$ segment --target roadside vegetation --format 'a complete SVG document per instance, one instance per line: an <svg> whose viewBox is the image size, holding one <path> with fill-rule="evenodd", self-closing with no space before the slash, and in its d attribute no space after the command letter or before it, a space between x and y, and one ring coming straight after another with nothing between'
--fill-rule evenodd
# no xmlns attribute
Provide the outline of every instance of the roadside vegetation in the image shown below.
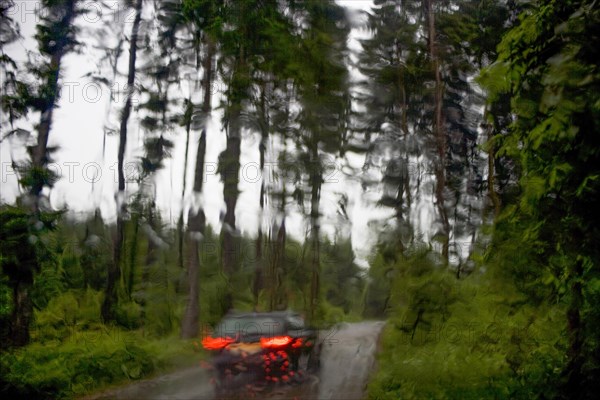
<svg viewBox="0 0 600 400"><path fill-rule="evenodd" d="M592 399L600 392L599 295L600 283L598 191L599 142L597 133L600 121L598 50L589 40L599 38L600 13L594 1L541 1L523 2L498 32L489 64L477 72L477 80L486 92L486 120L482 127L488 130L488 139L483 145L497 174L488 176L489 209L476 238L446 260L431 248L442 244L413 242L401 249L391 244L381 245L368 272L378 290L372 294L371 313L388 317L378 370L369 386L369 399L470 399L493 398L528 399ZM438 21L455 16L443 8L438 8ZM443 48L446 36L439 37Z"/></svg>

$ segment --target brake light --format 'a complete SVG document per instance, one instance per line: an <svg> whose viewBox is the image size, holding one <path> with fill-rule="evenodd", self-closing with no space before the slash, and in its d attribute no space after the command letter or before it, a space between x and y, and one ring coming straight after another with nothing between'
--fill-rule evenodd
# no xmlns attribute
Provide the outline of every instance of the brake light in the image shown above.
<svg viewBox="0 0 600 400"><path fill-rule="evenodd" d="M215 350L223 348L230 344L234 342L235 340L228 337L224 338L218 337L220 338L215 338L208 336L210 337L206 337L202 340L202 344L205 349L211 350Z"/></svg>
<svg viewBox="0 0 600 400"><path fill-rule="evenodd" d="M297 348L302 346L302 340L301 338L297 338L295 342L292 345L293 348Z"/></svg>
<svg viewBox="0 0 600 400"><path fill-rule="evenodd" d="M292 339L290 336L277 336L279 337L263 338L260 339L261 347L266 348L273 348L282 347L287 345L291 343Z"/></svg>

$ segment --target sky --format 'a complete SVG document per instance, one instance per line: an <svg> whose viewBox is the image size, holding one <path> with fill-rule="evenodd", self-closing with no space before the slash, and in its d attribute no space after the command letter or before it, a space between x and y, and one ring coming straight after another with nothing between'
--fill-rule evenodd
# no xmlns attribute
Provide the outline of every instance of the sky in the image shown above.
<svg viewBox="0 0 600 400"><path fill-rule="evenodd" d="M120 32L99 32L105 18L120 18L119 25L128 36L134 16L125 8L116 17L113 11L123 6L117 1L107 1L111 10L101 9L93 2L83 3L90 12L75 22L81 29L80 39L82 46L78 54L70 53L64 59L61 80L62 90L50 135L49 146L59 146L49 167L61 178L48 193L53 208L68 208L70 213L81 216L99 207L105 220L112 221L116 218L117 162L118 135L104 135L105 126L116 127L119 113L126 100L121 91L125 86L127 57L121 57L118 68L121 73L111 88L98 85L88 75L94 73L113 81L112 71L106 66L98 70L98 61L106 56L96 48L96 36L115 45ZM348 176L344 172L347 165L360 171L365 156L349 153L342 159L331 159L332 170L325 179L321 196L322 232L332 239L336 235L351 236L357 264L366 267L371 250L377 239L376 231L372 226L374 221L384 221L391 217L391 210L375 207L374 203L379 195L376 191L362 191L359 177ZM166 135L175 143L171 156L154 179L157 204L164 218L173 222L177 220L182 205L186 211L193 201L190 188L193 181L193 165L199 132L194 132L191 138L186 193L182 204L181 198L184 171L185 135L183 128L177 127ZM259 169L258 133L245 132L243 136L239 190L241 191L236 212L238 227L244 234L255 235L260 221L267 227L272 217L268 212L263 215L259 213L259 201L261 179L274 179L267 173L262 175ZM216 170L218 155L225 147L225 132L221 130L221 111L215 110L207 131L207 151L204 190L201 200L209 222L216 231L220 230L220 216L225 210L222 193L223 187ZM11 166L12 161L22 161L27 158L24 143L35 143L35 135L22 139L13 135L0 143L1 185L0 202L12 204L19 193L16 176ZM20 23L23 38L7 48L6 52L19 61L26 61L28 52L35 53L36 43L32 36L39 21L39 4L35 1L16 1L11 15ZM134 112L130 121L126 154L126 176L135 177L142 152L143 136ZM296 207L290 206L287 221L288 230L291 236L302 241L307 233L307 222ZM371 1L347 0L337 2L348 9L354 21L360 21L359 11L369 9ZM351 32L348 44L355 61L361 49L358 39L368 37L368 31L355 26ZM213 110L219 105L224 88L223 82L217 81L213 85ZM342 218L338 204L342 192L348 196L347 212L349 221ZM275 165L277 143L272 142L268 148L267 164ZM39 115L31 114L28 120L18 126L33 132L32 122L39 121ZM190 89L183 82L172 96L186 96ZM349 66L351 79L360 79L360 73L354 68ZM152 21L153 17L148 9L142 18L146 21ZM133 96L134 107L143 99ZM129 195L136 189L135 185L130 185ZM2 126L2 136L6 135L7 127Z"/></svg>

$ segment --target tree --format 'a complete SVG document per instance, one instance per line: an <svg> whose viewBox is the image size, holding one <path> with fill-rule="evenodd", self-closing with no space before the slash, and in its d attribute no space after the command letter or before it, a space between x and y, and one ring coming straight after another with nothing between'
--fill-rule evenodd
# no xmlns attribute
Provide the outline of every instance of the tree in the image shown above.
<svg viewBox="0 0 600 400"><path fill-rule="evenodd" d="M37 143L29 149L31 157L30 165L22 166L23 172L19 183L29 192L20 201L30 212L15 208L8 208L2 211L3 248L6 240L6 247L1 250L3 272L8 275L13 297L13 308L9 328L12 345L22 346L28 343L32 309L30 291L35 273L40 270L40 263L44 256L49 256L43 243L36 244L42 231L51 227L58 214L49 211L50 205L41 201L43 188L52 186L57 177L47 168L52 149L48 145L54 111L59 98L59 80L63 57L78 45L75 38L76 30L72 22L79 13L76 0L43 1L44 12L37 27L35 36L43 62L36 66L31 66L36 77L40 82L36 92L18 80L9 68L17 66L13 60L5 54L2 58L2 69L15 92L12 96L3 91L8 87L3 87L2 105L10 109L9 118L11 125L31 109L40 112L40 121L37 127ZM7 18L6 31L7 37L3 36L2 47L17 37L18 32ZM3 5L1 9L4 15L7 10Z"/></svg>
<svg viewBox="0 0 600 400"><path fill-rule="evenodd" d="M308 25L301 42L299 65L302 71L296 79L299 102L302 108L298 116L298 129L296 141L301 152L298 157L307 180L309 204L311 264L310 296L308 313L311 320L316 320L321 295L320 284L320 200L324 174L328 163L327 153L340 154L342 147L343 139L348 126L349 104L346 67L336 61L344 57L349 26L342 8L329 2L309 1L304 4Z"/></svg>
<svg viewBox="0 0 600 400"><path fill-rule="evenodd" d="M202 129L197 148L193 188L194 202L188 213L188 225L186 236L188 255L187 259L188 293L187 303L184 316L182 320L181 335L184 339L194 337L198 334L200 309L199 305L200 263L200 247L205 234L206 218L200 199L203 189L207 123L211 115L212 85L214 77L215 40L220 28L218 21L220 3L211 1L185 1L183 7L184 16L191 26L196 63L196 69L202 67L203 73L202 85L203 101L199 113L196 109L191 97L186 101L186 109L184 117L188 138L190 129ZM204 57L200 66L201 55L200 46L203 41L204 47Z"/></svg>
<svg viewBox="0 0 600 400"><path fill-rule="evenodd" d="M594 43L599 40L600 12L593 1L572 1L561 2L542 0L523 12L517 25L506 34L498 48L498 59L480 78L489 92L490 102L498 102L502 96L510 96L513 121L507 133L499 138L498 154L507 154L520 168L518 197L504 207L497 224L497 245L507 241L534 246L534 253L529 260L531 275L554 288L554 295L568 303L565 321L569 340L566 365L563 372L562 393L564 398L593 398L600 382L600 361L597 331L600 326L600 315L597 310L600 254L596 243L600 215L596 206L599 192L599 144L597 132L600 121L600 114L598 109L600 81L597 64L598 50ZM503 237L502 232L516 232L512 237Z"/></svg>
<svg viewBox="0 0 600 400"><path fill-rule="evenodd" d="M31 150L31 168L25 185L28 186L35 212L39 211L39 198L44 186L51 186L54 179L46 167L49 160L48 142L53 118L53 114L59 94L59 76L64 55L76 45L73 21L77 13L76 8L77 0L64 0L62 1L47 1L43 3L48 13L41 18L43 22L38 26L36 36L41 54L49 58L49 63L36 70L36 74L43 82L38 95L34 102L34 108L40 112L40 121L37 129L38 133L37 143Z"/></svg>
<svg viewBox="0 0 600 400"><path fill-rule="evenodd" d="M117 202L117 220L116 235L114 243L113 262L110 266L107 276L106 292L101 311L102 318L106 322L114 321L118 299L117 292L117 286L119 282L121 273L122 250L124 241L124 216L126 200L125 195L126 181L125 183L124 161L127 139L128 124L131 112L136 72L136 63L138 44L138 36L141 19L143 0L137 0L134 9L135 15L132 27L130 40L127 85L127 90L124 108L122 110L119 133L118 162L118 190L116 198Z"/></svg>
<svg viewBox="0 0 600 400"><path fill-rule="evenodd" d="M31 224L31 215L28 211L21 208L8 206L0 208L0 234L2 238L0 245L0 263L3 275L8 277L8 285L12 293L12 310L6 327L8 331L2 342L2 347L21 346L28 344L30 337L30 325L33 315L33 307L30 296L30 291L35 275L40 269L41 262L45 259L51 262L53 255L49 250L43 237L44 233L53 228L59 213L40 212L37 217L39 223Z"/></svg>
<svg viewBox="0 0 600 400"><path fill-rule="evenodd" d="M379 205L393 208L395 215L395 243L401 250L408 246L413 239L411 213L412 201L418 202L421 182L420 176L416 176L419 155L428 155L426 136L422 134L428 122L425 113L427 101L422 82L429 79L429 71L424 67L426 46L417 33L422 26L422 10L418 2L376 2L368 17L368 27L373 33L372 37L362 41L363 51L361 55L360 70L368 78L358 84L359 90L356 100L366 109L358 117L357 131L362 134L362 143L358 142L350 150L366 154L365 169L368 174L373 169L378 169L382 174L381 181L369 182L365 180L364 185L381 185L382 194Z"/></svg>

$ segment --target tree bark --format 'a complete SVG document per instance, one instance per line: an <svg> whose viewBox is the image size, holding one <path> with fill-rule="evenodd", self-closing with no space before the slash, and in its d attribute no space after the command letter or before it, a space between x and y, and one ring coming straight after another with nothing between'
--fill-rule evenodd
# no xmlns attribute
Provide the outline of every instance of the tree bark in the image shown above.
<svg viewBox="0 0 600 400"><path fill-rule="evenodd" d="M256 258L254 282L253 286L254 308L257 309L259 300L260 293L264 286L263 278L264 272L263 247L262 216L263 217L266 192L265 159L266 146L269 134L270 125L269 118L268 107L266 99L266 76L261 85L260 106L260 116L259 122L261 134L261 140L259 144L261 180L261 188L259 202L259 213L260 217L256 242Z"/></svg>
<svg viewBox="0 0 600 400"><path fill-rule="evenodd" d="M189 149L191 126L194 108L191 98L187 100L185 113L184 117L186 133L185 153L184 160L184 168L181 198L181 209L177 224L178 240L178 265L182 270L184 267L183 245L184 239L184 199L187 186L187 172Z"/></svg>
<svg viewBox="0 0 600 400"><path fill-rule="evenodd" d="M132 299L135 275L135 271L137 263L138 236L139 230L139 216L137 212L132 221L133 225L133 235L130 246L128 278L127 279L127 295L130 302Z"/></svg>
<svg viewBox="0 0 600 400"><path fill-rule="evenodd" d="M188 213L188 222L187 245L189 253L188 260L188 296L186 308L182 323L181 338L193 338L199 333L199 315L200 311L199 300L200 284L199 280L200 270L200 241L205 232L205 214L201 204L197 211L190 209ZM206 56L203 63L204 74L203 81L204 96L202 109L205 122L210 114L211 108L211 90L214 49L214 45L211 39L207 37L207 47ZM204 178L204 168L206 149L206 122L203 128L197 149L193 191L195 196L202 194Z"/></svg>
<svg viewBox="0 0 600 400"><path fill-rule="evenodd" d="M567 397L576 399L583 398L582 393L582 385L584 377L582 371L584 361L583 352L583 325L580 311L584 303L581 280L583 273L583 260L576 260L571 272L571 302L567 311L567 326L569 338L569 346L567 354L568 358L567 364L565 369L566 381L563 390Z"/></svg>
<svg viewBox="0 0 600 400"><path fill-rule="evenodd" d="M448 262L450 225L445 203L444 191L446 184L445 163L446 165L446 138L444 130L444 124L442 112L443 102L443 85L441 77L439 58L437 52L434 4L434 0L428 0L427 4L428 8L428 24L429 48L433 71L435 79L434 106L434 116L433 127L437 150L437 159L435 164L436 186L435 190L436 204L442 223L443 228L442 255L445 261Z"/></svg>
<svg viewBox="0 0 600 400"><path fill-rule="evenodd" d="M275 277L274 281L275 287L275 294L274 305L276 310L285 310L287 307L287 294L284 290L284 286L283 284L285 275L285 250L287 235L285 220L285 216L284 216L279 227L276 240L277 246L277 255L275 267Z"/></svg>
<svg viewBox="0 0 600 400"><path fill-rule="evenodd" d="M498 216L500 212L501 204L500 198L495 188L495 153L493 140L494 134L494 125L488 126L488 148L487 152L488 160L488 195L492 203L493 208L494 212L494 219Z"/></svg>
<svg viewBox="0 0 600 400"><path fill-rule="evenodd" d="M238 189L241 147L241 123L242 99L246 96L245 92L246 88L238 81L243 81L238 77L247 73L246 67L244 46L242 45L235 63L229 98L230 103L227 112L227 142L226 149L221 153L219 161L219 171L224 185L223 194L226 209L221 232L222 237L221 260L223 273L229 279L236 270L236 266L239 262L238 256L235 212L239 193ZM229 280L223 302L224 311L233 307L233 290Z"/></svg>
<svg viewBox="0 0 600 400"><path fill-rule="evenodd" d="M188 261L188 298L185 313L182 321L181 338L191 338L196 336L199 332L199 282L200 260L199 254L201 237L204 233L205 229L205 215L201 206L197 211L190 209L188 215L188 227L187 240L189 252ZM206 149L206 131L203 129L198 145L195 171L194 186L194 193L199 195L202 191L203 181L203 172Z"/></svg>
<svg viewBox="0 0 600 400"><path fill-rule="evenodd" d="M146 327L147 321L148 299L147 294L149 291L151 285L150 278L150 270L152 266L156 261L156 245L153 241L151 235L148 235L148 242L146 251L146 255L142 272L142 287L144 288L145 294L140 302L141 308L141 318L142 322ZM147 222L149 230L155 231L156 225L154 215L155 208L154 204L150 204L147 211L148 215Z"/></svg>
<svg viewBox="0 0 600 400"><path fill-rule="evenodd" d="M320 245L319 241L320 229L319 212L320 198L322 179L317 147L314 143L311 153L311 158L312 162L310 174L311 194L311 210L310 214L311 222L311 247L312 251L311 270L311 277L309 310L310 320L314 321L316 312L319 305L320 291Z"/></svg>
<svg viewBox="0 0 600 400"><path fill-rule="evenodd" d="M11 319L9 336L10 340L10 345L17 347L22 347L29 343L30 339L30 325L33 315L33 306L29 294L29 290L33 282L33 277L30 279L18 281L13 288L13 309Z"/></svg>
<svg viewBox="0 0 600 400"><path fill-rule="evenodd" d="M49 68L50 74L45 86L49 95L40 111L41 116L37 131L38 130L37 144L32 148L32 166L40 172L45 169L48 162L48 158L47 147L53 118L53 114L59 94L58 83L61 67L62 59L66 52L66 48L69 42L66 36L56 41L56 44L51 56ZM61 19L61 26L70 28L75 15L75 6L76 0L66 0L65 5L64 12ZM30 193L33 197L35 212L38 212L40 195L46 182L37 176L30 189Z"/></svg>
<svg viewBox="0 0 600 400"><path fill-rule="evenodd" d="M135 17L133 22L129 53L129 60L126 101L124 107L121 117L119 137L118 160L118 183L117 206L117 231L114 245L113 262L110 266L107 275L107 283L105 297L101 309L101 315L104 322L114 321L117 302L118 298L117 293L117 285L120 278L121 268L122 249L124 240L124 221L123 216L125 201L124 197L125 187L124 164L124 157L127 140L127 126L131 112L136 70L135 67L137 52L138 33L141 20L142 4L143 0L138 0L135 4Z"/></svg>

